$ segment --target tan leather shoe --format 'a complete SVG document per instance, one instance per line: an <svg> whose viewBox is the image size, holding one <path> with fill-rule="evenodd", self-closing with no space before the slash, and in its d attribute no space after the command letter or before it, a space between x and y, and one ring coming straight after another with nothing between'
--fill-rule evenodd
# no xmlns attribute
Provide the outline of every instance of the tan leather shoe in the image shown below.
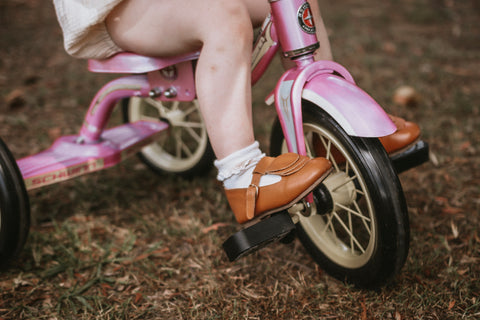
<svg viewBox="0 0 480 320"><path fill-rule="evenodd" d="M388 115L392 121L396 125L397 129L393 134L383 137L379 138L381 142L388 154L392 154L400 152L406 149L416 142L420 135L420 130L419 126L415 123L407 121L399 117Z"/></svg>
<svg viewBox="0 0 480 320"><path fill-rule="evenodd" d="M262 216L274 213L289 208L311 192L317 185L321 183L331 170L331 162L324 158L311 158L293 153L287 153L275 158L271 157L266 157L262 158L255 168L250 186L247 188L225 190L226 196L238 222L243 224L257 216ZM281 180L271 185L260 187L259 185L261 177L269 174L281 176Z"/></svg>
<svg viewBox="0 0 480 320"><path fill-rule="evenodd" d="M420 129L418 125L412 122L407 121L399 117L388 115L397 128L395 132L387 136L379 138L380 141L389 155L395 154L407 149L415 143L419 139L420 133ZM312 139L312 143L317 156L326 156L326 151L320 139L317 135L313 135ZM341 164L345 162L345 158L334 146L330 151L337 164Z"/></svg>

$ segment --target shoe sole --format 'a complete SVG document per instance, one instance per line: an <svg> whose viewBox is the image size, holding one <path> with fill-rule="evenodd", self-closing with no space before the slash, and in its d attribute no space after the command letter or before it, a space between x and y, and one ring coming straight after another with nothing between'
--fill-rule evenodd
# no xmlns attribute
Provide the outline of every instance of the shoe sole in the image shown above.
<svg viewBox="0 0 480 320"><path fill-rule="evenodd" d="M387 153L389 157L393 157L404 152L409 149L413 146L417 144L420 140L420 137L414 140L414 141L407 145L401 148L390 153Z"/></svg>

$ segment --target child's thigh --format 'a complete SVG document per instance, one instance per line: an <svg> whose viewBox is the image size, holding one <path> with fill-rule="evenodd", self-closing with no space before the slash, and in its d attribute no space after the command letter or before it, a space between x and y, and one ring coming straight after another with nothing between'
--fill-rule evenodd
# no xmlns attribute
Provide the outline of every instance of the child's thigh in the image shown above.
<svg viewBox="0 0 480 320"><path fill-rule="evenodd" d="M270 11L270 6L268 2L268 0L240 0L244 2L247 7L254 27L257 27L261 25L267 16Z"/></svg>
<svg viewBox="0 0 480 320"><path fill-rule="evenodd" d="M237 38L243 34L251 33L252 21L257 24L266 16L265 7L259 4L265 2L268 8L267 0L125 0L112 11L106 20L107 28L114 42L125 50L147 55L169 55L189 51L198 50L207 38L229 36L231 32L236 31L231 36Z"/></svg>

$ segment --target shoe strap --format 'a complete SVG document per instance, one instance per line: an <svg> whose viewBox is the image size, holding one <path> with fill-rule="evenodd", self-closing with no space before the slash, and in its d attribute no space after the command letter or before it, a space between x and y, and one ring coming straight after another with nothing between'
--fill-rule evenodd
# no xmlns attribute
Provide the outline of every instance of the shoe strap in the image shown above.
<svg viewBox="0 0 480 320"><path fill-rule="evenodd" d="M256 201L258 197L259 187L261 177L265 174L266 170L274 160L274 158L268 157L263 157L259 162L255 168L253 172L251 183L248 187L246 193L246 215L248 220L254 219Z"/></svg>
<svg viewBox="0 0 480 320"><path fill-rule="evenodd" d="M261 176L269 174L283 176L287 176L295 173L302 169L309 160L309 157L301 157L300 155L293 153L286 153L288 154L283 154L277 158L267 157L262 158L255 168L253 172L252 180L246 192L246 215L249 220L254 218L255 210L255 206L258 196Z"/></svg>

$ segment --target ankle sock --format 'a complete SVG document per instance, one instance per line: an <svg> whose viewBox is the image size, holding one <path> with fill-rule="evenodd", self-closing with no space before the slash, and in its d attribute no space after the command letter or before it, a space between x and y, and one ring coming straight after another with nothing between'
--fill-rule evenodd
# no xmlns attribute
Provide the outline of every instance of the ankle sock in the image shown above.
<svg viewBox="0 0 480 320"><path fill-rule="evenodd" d="M225 189L247 188L251 183L253 172L257 164L266 155L259 149L259 144L256 140L253 144L237 151L220 160L215 160L214 164L218 170L217 180L222 181ZM281 177L276 175L264 175L260 180L260 186L264 186L276 183L281 180Z"/></svg>

